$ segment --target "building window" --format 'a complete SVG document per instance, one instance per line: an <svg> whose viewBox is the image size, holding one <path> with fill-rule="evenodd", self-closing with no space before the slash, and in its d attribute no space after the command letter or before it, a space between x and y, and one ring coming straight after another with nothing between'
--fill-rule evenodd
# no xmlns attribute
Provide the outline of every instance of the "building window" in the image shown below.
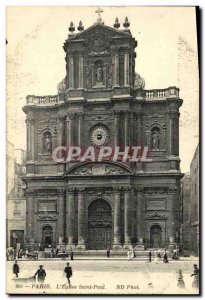
<svg viewBox="0 0 205 300"><path fill-rule="evenodd" d="M14 215L15 216L21 216L21 203L17 202L15 202L14 205L14 213L13 211Z"/></svg>

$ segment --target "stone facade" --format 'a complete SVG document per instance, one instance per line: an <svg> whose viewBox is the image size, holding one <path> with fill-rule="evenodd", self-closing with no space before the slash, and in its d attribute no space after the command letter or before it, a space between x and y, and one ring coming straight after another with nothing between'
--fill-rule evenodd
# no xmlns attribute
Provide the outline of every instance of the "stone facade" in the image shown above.
<svg viewBox="0 0 205 300"><path fill-rule="evenodd" d="M25 162L26 154L24 150L20 149L14 149L14 146L9 142L7 148L8 149L7 154L8 152L7 161L7 178L8 176L7 185L7 234L6 232L7 238L7 247L20 248L25 247L26 227L26 199L24 193L25 189L25 185L20 178L25 175Z"/></svg>
<svg viewBox="0 0 205 300"><path fill-rule="evenodd" d="M27 136L27 173L24 179L26 183L27 217L27 232L28 246L37 243L50 244L54 247L59 243L66 243L70 246L80 249L124 249L136 245L146 245L150 247L167 247L175 244L180 228L180 182L181 178L179 152L179 111L182 101L179 97L179 89L175 87L156 90L144 90L144 81L140 76L135 74L135 64L137 41L133 38L129 29L129 22L126 18L123 31L115 24L114 28L107 26L100 20L84 31L81 23L78 28L80 32L75 34L73 24L69 27L70 33L63 47L66 54L66 76L58 86L58 96L27 96L27 104L22 108L26 114ZM148 146L151 162L113 162L108 159L102 162L79 162L75 160L64 163L55 162L52 158L52 151L58 146L79 146L84 149L91 145L98 147L99 140L104 145L113 147L137 145L142 147Z"/></svg>
<svg viewBox="0 0 205 300"><path fill-rule="evenodd" d="M199 224L200 212L199 214L200 208L200 203L199 198L200 200L199 180L199 145L198 145L195 151L190 167L191 187L191 215L190 215L192 230L192 247L191 249L196 253L194 254L199 254Z"/></svg>

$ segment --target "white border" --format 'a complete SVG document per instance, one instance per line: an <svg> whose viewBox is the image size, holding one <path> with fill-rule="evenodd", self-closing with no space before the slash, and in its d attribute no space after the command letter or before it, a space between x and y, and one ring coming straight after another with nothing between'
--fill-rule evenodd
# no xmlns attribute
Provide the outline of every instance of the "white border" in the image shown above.
<svg viewBox="0 0 205 300"><path fill-rule="evenodd" d="M132 0L118 0L117 3L113 0L83 1L74 2L69 0L59 0L61 1L53 0L15 0L0 0L0 32L1 30L0 38L1 42L0 53L0 86L1 84L0 93L0 126L1 148L1 165L0 169L1 195L1 208L5 208L0 210L1 230L2 234L4 231L3 237L1 233L0 251L1 255L0 266L0 293L1 299L7 299L8 296L5 293L5 285L6 281L5 274L5 257L6 225L5 227L6 213L5 201L6 193L6 144L6 70L6 49L5 45L6 29L6 6L75 6L73 5L80 6L200 6L203 12L205 5L205 0L179 0L181 1L173 0L157 0L159 1L151 0L140 0L136 1ZM201 19L202 22L201 27L203 32L204 27L203 16ZM204 278L205 278L203 270L202 271L203 278L202 287L204 286ZM203 40L200 48L205 49ZM205 186L205 180L203 180L202 187ZM204 205L203 206L203 216L205 216ZM204 80L203 78L202 86L204 87ZM205 138L205 132L201 138ZM70 299L76 299L73 297L69 296ZM202 74L204 70L204 66L202 67ZM159 297L165 299L168 297ZM47 299L52 297L46 296ZM203 121L203 116L200 120ZM34 295L29 297L34 298ZM202 122L200 126L203 126ZM203 235L203 241L204 239L204 233ZM14 295L13 298L17 298ZM83 298L82 296L77 298ZM96 296L91 298L97 298ZM124 296L119 298L125 298ZM144 299L149 297L143 297ZM190 299L195 297L189 297ZM57 298L58 296L52 298ZM201 202L203 202L202 198Z"/></svg>

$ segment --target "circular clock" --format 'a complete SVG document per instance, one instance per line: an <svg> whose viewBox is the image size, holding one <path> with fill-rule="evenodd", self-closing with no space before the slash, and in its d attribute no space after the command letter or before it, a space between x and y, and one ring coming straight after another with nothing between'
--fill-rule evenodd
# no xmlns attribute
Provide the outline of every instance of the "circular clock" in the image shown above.
<svg viewBox="0 0 205 300"><path fill-rule="evenodd" d="M95 127L91 130L90 139L92 144L96 146L101 146L105 145L108 141L109 137L109 135L108 131L106 127L102 125L99 125Z"/></svg>

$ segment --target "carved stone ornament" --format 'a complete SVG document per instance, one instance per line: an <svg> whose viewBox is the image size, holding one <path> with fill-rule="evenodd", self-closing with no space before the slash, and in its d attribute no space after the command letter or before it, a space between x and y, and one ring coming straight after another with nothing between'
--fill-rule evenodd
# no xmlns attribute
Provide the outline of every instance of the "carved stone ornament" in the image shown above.
<svg viewBox="0 0 205 300"><path fill-rule="evenodd" d="M109 165L105 166L105 174L112 175L124 174L126 173L125 170L122 169L115 166L112 166Z"/></svg>
<svg viewBox="0 0 205 300"><path fill-rule="evenodd" d="M41 215L38 216L38 220L49 220L52 221L50 220L54 221L58 219L57 218L55 215L49 215L47 211L45 214Z"/></svg>
<svg viewBox="0 0 205 300"><path fill-rule="evenodd" d="M163 194L167 193L167 189L165 188L155 187L157 188L146 188L145 191L146 194Z"/></svg>
<svg viewBox="0 0 205 300"><path fill-rule="evenodd" d="M126 175L131 173L127 170L119 166L110 164L93 164L91 165L83 166L78 168L73 171L69 172L67 172L67 174L72 175L84 175L82 176L89 175Z"/></svg>
<svg viewBox="0 0 205 300"><path fill-rule="evenodd" d="M88 120L93 121L99 121L97 122L101 121L105 121L110 119L111 115L107 115L109 114L105 115L104 114L102 115L98 115L94 114L96 115L89 114L91 115L87 115Z"/></svg>
<svg viewBox="0 0 205 300"><path fill-rule="evenodd" d="M142 78L139 74L135 73L135 89L144 89L145 87L145 82L144 78Z"/></svg>
<svg viewBox="0 0 205 300"><path fill-rule="evenodd" d="M111 53L107 51L103 51L97 52L92 51L87 55L90 57L103 57L111 55L109 54Z"/></svg>
<svg viewBox="0 0 205 300"><path fill-rule="evenodd" d="M177 191L177 188L175 187L169 187L168 190L169 195L170 194L174 193L174 195Z"/></svg>
<svg viewBox="0 0 205 300"><path fill-rule="evenodd" d="M148 214L146 215L146 219L156 219L154 220L159 219L167 219L166 215L164 214L159 214L156 210L155 212L151 214Z"/></svg>
<svg viewBox="0 0 205 300"><path fill-rule="evenodd" d="M61 94L65 92L66 88L65 77L57 86L58 94Z"/></svg>
<svg viewBox="0 0 205 300"><path fill-rule="evenodd" d="M109 47L111 36L110 32L105 31L103 28L97 28L89 35L88 39L89 49L90 50L89 53L94 52L103 52L107 50L108 52L109 48Z"/></svg>

